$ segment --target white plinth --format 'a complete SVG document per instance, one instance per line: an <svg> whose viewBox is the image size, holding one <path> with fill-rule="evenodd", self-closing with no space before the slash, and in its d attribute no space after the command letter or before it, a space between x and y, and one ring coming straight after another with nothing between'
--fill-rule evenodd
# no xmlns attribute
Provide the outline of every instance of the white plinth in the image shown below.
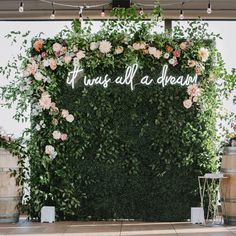
<svg viewBox="0 0 236 236"><path fill-rule="evenodd" d="M204 211L202 207L192 207L191 210L191 223L194 224L204 224L205 222L204 215Z"/></svg>
<svg viewBox="0 0 236 236"><path fill-rule="evenodd" d="M53 206L45 206L41 208L41 223L51 223L55 222L55 207Z"/></svg>

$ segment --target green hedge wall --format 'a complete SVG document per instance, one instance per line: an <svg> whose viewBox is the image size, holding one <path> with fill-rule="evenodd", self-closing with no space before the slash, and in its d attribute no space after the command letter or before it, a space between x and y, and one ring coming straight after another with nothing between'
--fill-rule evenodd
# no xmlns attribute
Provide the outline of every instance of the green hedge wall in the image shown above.
<svg viewBox="0 0 236 236"><path fill-rule="evenodd" d="M88 88L79 86L73 90L64 84L62 79L60 92L55 100L60 101L60 105L71 111L75 117L75 121L66 127L63 123L63 129L70 133L70 140L60 145L60 156L53 160L49 171L50 183L37 182L36 176L45 175L43 167L39 169L35 163L31 164L34 183L43 193L48 192L54 195L54 199L44 203L56 205L57 212L59 219L91 219L95 220L121 218L148 220L175 221L186 219L190 217L190 207L199 205L200 201L198 189L197 177L202 174L214 170L215 166L214 142L215 132L214 127L215 123L214 112L210 110L203 113L197 105L188 110L183 108L183 101L185 97L186 87L174 86L168 86L164 88L158 85L152 86L137 86L134 91L130 91L129 87L114 85L106 89L97 86ZM60 199L64 199L67 210L63 207ZM74 199L79 201L79 206L73 203ZM35 195L31 195L32 206ZM41 142L46 142L43 134ZM68 203L71 210L68 212ZM46 114L44 120L48 120ZM38 140L38 135L34 140ZM37 208L32 210L37 212Z"/></svg>

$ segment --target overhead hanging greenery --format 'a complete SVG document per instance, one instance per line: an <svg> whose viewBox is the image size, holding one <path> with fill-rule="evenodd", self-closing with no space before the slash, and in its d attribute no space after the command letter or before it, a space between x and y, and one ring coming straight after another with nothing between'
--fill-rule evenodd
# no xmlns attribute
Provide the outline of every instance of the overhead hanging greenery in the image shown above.
<svg viewBox="0 0 236 236"><path fill-rule="evenodd" d="M82 28L80 22L74 21L71 29L66 29L53 38L36 37L32 39L32 43L26 55L19 55L14 62L1 69L2 74L9 78L11 69L15 70L15 76L8 86L2 88L2 96L10 107L12 103L17 102L17 111L15 116L16 120L27 119L25 112L30 104L31 128L25 132L30 135L27 141L27 152L31 170L26 169L29 177L28 184L31 194L26 196L29 214L32 218L39 217L40 210L43 205L55 205L58 219L92 219L131 218L150 220L181 220L189 217L189 208L199 203L197 176L207 172L216 170L216 147L217 137L215 125L221 106L222 95L234 88L235 76L226 74L223 62L215 46L215 41L218 35L208 33L207 23L201 22L191 22L186 29L176 25L172 32L153 32L156 21L144 21L137 15L132 7L128 10L114 10L114 14L120 18L115 21L105 21L97 33L92 33L92 23L87 20ZM169 75L176 75L177 79L183 75L198 76L197 83L184 86L167 84L163 87L155 83L148 86L137 86L132 92L128 87L111 84L105 89L102 85L87 87L82 85L83 75L90 79L108 75L113 83L129 65L139 65L134 80L138 84L143 76L148 75L152 78L159 78L164 65L168 65ZM84 70L75 89L66 85L67 76L76 67ZM216 86L218 77L223 79L221 86ZM18 68L17 60L22 62ZM12 33L9 37L16 36Z"/></svg>

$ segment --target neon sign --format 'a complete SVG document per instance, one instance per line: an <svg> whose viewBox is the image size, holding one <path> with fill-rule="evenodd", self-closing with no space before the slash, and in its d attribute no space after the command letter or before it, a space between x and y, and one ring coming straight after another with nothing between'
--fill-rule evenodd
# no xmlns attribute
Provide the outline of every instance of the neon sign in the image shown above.
<svg viewBox="0 0 236 236"><path fill-rule="evenodd" d="M164 65L162 68L161 74L158 78L154 79L147 75L143 76L140 80L139 83L135 83L134 80L136 74L138 69L138 65L137 64L133 64L133 65L127 67L123 76L119 76L114 79L116 80L111 79L107 73L105 76L98 76L94 78L89 78L85 75L83 79L84 86L91 86L100 85L106 88L112 83L129 86L132 91L136 88L134 87L139 84L147 86L154 84L158 84L162 86L163 87L167 86L168 84L172 85L176 85L187 86L191 84L195 84L197 83L198 75L196 74L192 76L188 74L184 76L184 75L177 76L169 75L168 74L168 69L169 71L168 65ZM71 85L74 90L75 85L75 81L78 76L78 75L84 70L76 66L72 72L69 72L67 80L67 84Z"/></svg>

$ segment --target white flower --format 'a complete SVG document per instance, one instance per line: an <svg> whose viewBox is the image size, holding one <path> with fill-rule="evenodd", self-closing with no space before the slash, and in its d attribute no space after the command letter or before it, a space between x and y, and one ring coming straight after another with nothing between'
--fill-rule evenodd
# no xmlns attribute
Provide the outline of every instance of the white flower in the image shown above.
<svg viewBox="0 0 236 236"><path fill-rule="evenodd" d="M169 53L165 53L164 56L165 59L167 59L171 56L170 55Z"/></svg>
<svg viewBox="0 0 236 236"><path fill-rule="evenodd" d="M172 65L174 65L175 61L175 59L173 58L169 59L168 62Z"/></svg>
<svg viewBox="0 0 236 236"><path fill-rule="evenodd" d="M77 57L73 59L73 66L75 67L80 65L79 60Z"/></svg>
<svg viewBox="0 0 236 236"><path fill-rule="evenodd" d="M155 50L157 51L152 55L156 58L159 59L161 57L162 53L163 52L159 50Z"/></svg>
<svg viewBox="0 0 236 236"><path fill-rule="evenodd" d="M70 114L70 116L69 114L66 118L67 121L71 123L72 122L74 121L74 116Z"/></svg>
<svg viewBox="0 0 236 236"><path fill-rule="evenodd" d="M65 109L62 109L62 110L61 114L63 118L67 118L65 117L69 116L69 111Z"/></svg>
<svg viewBox="0 0 236 236"><path fill-rule="evenodd" d="M134 50L140 50L141 48L141 44L139 43L134 43L133 46Z"/></svg>
<svg viewBox="0 0 236 236"><path fill-rule="evenodd" d="M44 78L44 76L39 72L37 72L34 76L37 81L42 81Z"/></svg>
<svg viewBox="0 0 236 236"><path fill-rule="evenodd" d="M197 102L198 101L198 97L197 96L193 98L193 102Z"/></svg>
<svg viewBox="0 0 236 236"><path fill-rule="evenodd" d="M76 56L78 59L79 60L83 59L84 57L85 59L85 55L84 51L80 50L76 55Z"/></svg>
<svg viewBox="0 0 236 236"><path fill-rule="evenodd" d="M38 123L35 128L38 132L39 131L41 130L41 127Z"/></svg>
<svg viewBox="0 0 236 236"><path fill-rule="evenodd" d="M189 99L188 99L184 101L183 104L186 109L189 109L192 105L192 101Z"/></svg>
<svg viewBox="0 0 236 236"><path fill-rule="evenodd" d="M52 155L54 154L55 150L53 146L51 145L47 145L45 148L45 153L51 156Z"/></svg>
<svg viewBox="0 0 236 236"><path fill-rule="evenodd" d="M123 53L124 49L122 46L118 46L117 48L116 46L115 53L116 54L118 54L116 55Z"/></svg>
<svg viewBox="0 0 236 236"><path fill-rule="evenodd" d="M51 160L55 159L56 155L57 157L57 152L55 150L50 156Z"/></svg>
<svg viewBox="0 0 236 236"><path fill-rule="evenodd" d="M148 48L149 54L154 55L156 53L157 49L154 47L150 47Z"/></svg>
<svg viewBox="0 0 236 236"><path fill-rule="evenodd" d="M91 43L90 44L90 50L92 50L92 51L97 49L99 47L99 43L97 42L93 42Z"/></svg>
<svg viewBox="0 0 236 236"><path fill-rule="evenodd" d="M43 60L43 65L44 67L48 67L50 64L50 60L46 59L48 60Z"/></svg>
<svg viewBox="0 0 236 236"><path fill-rule="evenodd" d="M61 135L60 131L57 131L57 130L52 133L54 139L59 140L61 136Z"/></svg>
<svg viewBox="0 0 236 236"><path fill-rule="evenodd" d="M200 59L204 62L206 62L207 61L209 56L209 52L208 49L204 48L200 48L198 52L198 55Z"/></svg>
<svg viewBox="0 0 236 236"><path fill-rule="evenodd" d="M108 41L104 40L100 42L100 44L99 49L101 53L105 54L110 52L112 47L111 43Z"/></svg>

